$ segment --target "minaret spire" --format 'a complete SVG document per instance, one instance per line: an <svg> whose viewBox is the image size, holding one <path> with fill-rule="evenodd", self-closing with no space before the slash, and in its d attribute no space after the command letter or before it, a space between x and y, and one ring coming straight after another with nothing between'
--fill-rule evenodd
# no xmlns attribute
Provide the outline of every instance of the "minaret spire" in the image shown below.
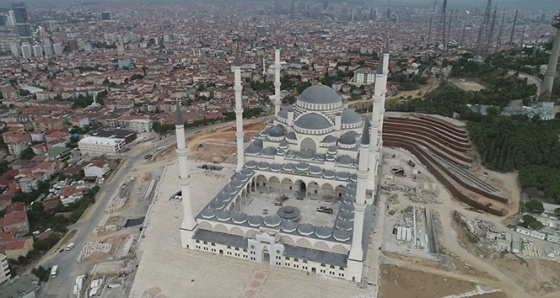
<svg viewBox="0 0 560 298"><path fill-rule="evenodd" d="M275 67L274 65L275 73L275 80L274 84L275 90L275 99L274 104L275 110L275 114L276 116L279 112L281 107L281 85L280 72L281 68L280 55L280 46L278 43L275 49Z"/></svg>
<svg viewBox="0 0 560 298"><path fill-rule="evenodd" d="M352 242L348 260L348 272L351 278L357 282L361 282L363 271L363 235L364 217L366 206L366 193L367 181L369 174L368 164L370 140L370 123L366 118L363 125L363 129L359 153L358 170L357 177L356 198L354 204L355 209L354 216Z"/></svg>
<svg viewBox="0 0 560 298"><path fill-rule="evenodd" d="M368 189L374 192L376 191L376 184L377 180L376 178L382 144L382 130L384 110L384 105L386 94L386 89L388 73L389 55L388 40L384 47L383 53L383 57L378 67L375 77L372 114L371 123L371 144L369 148L369 169L370 171L368 181Z"/></svg>
<svg viewBox="0 0 560 298"><path fill-rule="evenodd" d="M177 99L176 106L175 121L177 146L176 150L178 158L182 200L183 214L183 220L180 228L181 230L181 238L183 247L187 248L190 240L189 234L192 234L196 226L196 222L192 211L192 207L190 185L190 177L188 169L186 145L185 132L180 103Z"/></svg>
<svg viewBox="0 0 560 298"><path fill-rule="evenodd" d="M237 157L237 164L236 171L239 172L243 168L244 164L244 141L243 120L242 93L241 74L241 70L239 57L237 52L235 57L234 74L234 80L235 102L236 128Z"/></svg>

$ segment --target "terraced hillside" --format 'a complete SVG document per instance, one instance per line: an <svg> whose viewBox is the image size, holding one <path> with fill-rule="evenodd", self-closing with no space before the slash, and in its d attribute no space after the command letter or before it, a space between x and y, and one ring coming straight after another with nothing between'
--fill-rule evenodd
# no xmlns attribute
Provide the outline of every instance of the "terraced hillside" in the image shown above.
<svg viewBox="0 0 560 298"><path fill-rule="evenodd" d="M427 116L407 115L400 117L385 117L383 127L383 141L385 146L396 147L401 147L415 154L418 158L439 181L447 187L456 198L477 209L500 216L505 214L505 209L509 201L502 191L469 172L473 162L473 149L468 137L467 131L462 127L455 126L444 121Z"/></svg>

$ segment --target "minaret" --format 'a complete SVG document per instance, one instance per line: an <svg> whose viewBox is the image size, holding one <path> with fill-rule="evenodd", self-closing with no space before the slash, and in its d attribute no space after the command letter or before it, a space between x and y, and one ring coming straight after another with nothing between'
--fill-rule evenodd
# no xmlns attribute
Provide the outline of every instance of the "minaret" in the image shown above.
<svg viewBox="0 0 560 298"><path fill-rule="evenodd" d="M244 164L244 142L243 119L242 94L241 75L241 71L239 58L237 52L236 54L234 70L234 78L235 104L236 126L236 132L237 154L237 164L236 171L239 172L243 168Z"/></svg>
<svg viewBox="0 0 560 298"><path fill-rule="evenodd" d="M560 53L560 13L555 16L552 25L556 30L556 34L553 43L553 47L550 54L549 61L545 73L544 79L540 91L545 100L551 100L551 92L553 88L554 80L556 76L556 71L559 57Z"/></svg>
<svg viewBox="0 0 560 298"><path fill-rule="evenodd" d="M383 52L383 62L381 70L383 75L382 77L381 86L381 93L382 99L381 104L380 117L379 132L380 138L382 135L383 123L383 119L385 111L385 104L387 89L387 81L389 73L389 42L387 39L387 42ZM381 138L380 147L382 144L382 140Z"/></svg>
<svg viewBox="0 0 560 298"><path fill-rule="evenodd" d="M281 106L281 87L280 72L281 68L280 57L280 47L278 44L275 49L275 67L274 65L275 73L275 80L274 84L275 90L275 99L274 103L275 111L275 116L279 113Z"/></svg>
<svg viewBox="0 0 560 298"><path fill-rule="evenodd" d="M380 146L381 140L381 136L379 132L380 128L381 116L382 118L381 111L383 98L381 95L382 74L379 71L376 76L374 91L373 102L372 116L371 125L371 143L369 149L369 167L370 171L369 176L367 183L368 187L366 188L374 193L375 193L376 189L376 180L377 170L379 159Z"/></svg>
<svg viewBox="0 0 560 298"><path fill-rule="evenodd" d="M361 282L363 270L363 239L364 217L366 206L366 191L368 175L369 174L368 163L370 141L369 128L369 122L366 118L364 122L362 137L359 152L359 157L357 179L356 196L354 204L355 209L352 241L351 248L348 259L348 267L346 277L348 279L357 282Z"/></svg>
<svg viewBox="0 0 560 298"><path fill-rule="evenodd" d="M179 101L176 102L176 115L175 119L177 147L176 150L178 158L181 189L182 196L183 216L183 220L180 228L181 232L181 240L183 248L188 248L188 244L191 242L194 231L197 224L193 215L192 208L190 185L190 177L188 171L186 143L184 125L181 109Z"/></svg>

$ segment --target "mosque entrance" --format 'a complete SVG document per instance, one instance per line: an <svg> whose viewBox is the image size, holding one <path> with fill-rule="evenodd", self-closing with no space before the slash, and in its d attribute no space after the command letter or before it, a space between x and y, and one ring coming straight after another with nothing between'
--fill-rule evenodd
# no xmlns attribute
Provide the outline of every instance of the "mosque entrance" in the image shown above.
<svg viewBox="0 0 560 298"><path fill-rule="evenodd" d="M316 273L316 268L314 267L312 267L311 270L312 273Z"/></svg>
<svg viewBox="0 0 560 298"><path fill-rule="evenodd" d="M300 151L304 151L306 149L313 151L311 152L316 152L316 145L314 140L310 138L306 138L301 142L301 146Z"/></svg>
<svg viewBox="0 0 560 298"><path fill-rule="evenodd" d="M219 251L219 255L223 255L223 251L221 248Z"/></svg>
<svg viewBox="0 0 560 298"><path fill-rule="evenodd" d="M262 262L266 263L270 263L270 256L269 252L267 248L263 248L263 253Z"/></svg>

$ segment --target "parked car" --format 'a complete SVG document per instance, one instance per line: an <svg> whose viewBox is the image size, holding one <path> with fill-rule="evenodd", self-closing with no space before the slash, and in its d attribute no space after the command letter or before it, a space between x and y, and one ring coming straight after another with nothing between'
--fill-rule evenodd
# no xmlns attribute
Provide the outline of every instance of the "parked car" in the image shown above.
<svg viewBox="0 0 560 298"><path fill-rule="evenodd" d="M321 207L317 208L317 211L323 213L333 214L333 212L334 212L332 208L330 208L323 206L319 206Z"/></svg>

